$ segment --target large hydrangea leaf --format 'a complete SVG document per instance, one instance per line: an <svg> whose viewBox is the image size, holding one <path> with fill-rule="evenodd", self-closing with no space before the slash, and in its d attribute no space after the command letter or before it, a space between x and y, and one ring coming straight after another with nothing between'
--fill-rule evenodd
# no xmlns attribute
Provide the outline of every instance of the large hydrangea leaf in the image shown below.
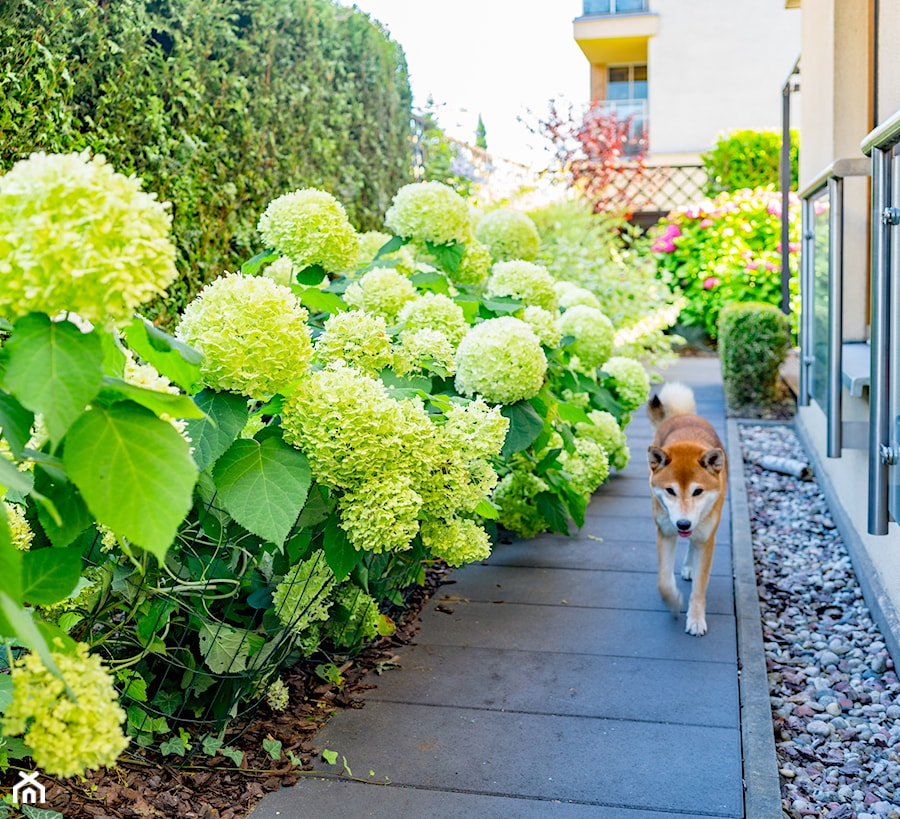
<svg viewBox="0 0 900 819"><path fill-rule="evenodd" d="M169 423L161 420L149 410L126 400L107 407L99 406L84 414L71 428L66 439L64 462L68 474L97 520L162 559L192 503L192 493L198 472L190 454L188 444Z"/></svg>

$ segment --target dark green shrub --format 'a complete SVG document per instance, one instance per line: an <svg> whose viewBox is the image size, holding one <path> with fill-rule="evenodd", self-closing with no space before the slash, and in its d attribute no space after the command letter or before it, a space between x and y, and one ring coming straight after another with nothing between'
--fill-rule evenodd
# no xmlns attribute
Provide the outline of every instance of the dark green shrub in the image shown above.
<svg viewBox="0 0 900 819"><path fill-rule="evenodd" d="M774 305L757 302L731 303L719 313L719 346L726 396L732 408L752 405L767 406L775 400L779 368L784 361L788 351L789 319Z"/></svg>
<svg viewBox="0 0 900 819"><path fill-rule="evenodd" d="M166 324L201 286L260 250L255 223L270 198L307 185L327 190L343 201L353 222L361 231L378 227L395 190L410 180L410 92L404 54L364 13L336 6L331 0L119 0L110 4L89 0L21 0L0 5L0 173L32 151L65 152L87 149L104 154L117 169L143 177L145 188L172 202L181 278L149 312Z"/></svg>
<svg viewBox="0 0 900 819"><path fill-rule="evenodd" d="M769 187L780 188L779 170L782 135L780 131L737 130L720 137L711 150L701 156L706 170L708 179L707 194L713 196L724 191L736 191L748 188ZM792 190L797 190L799 138L797 131L791 131L791 144Z"/></svg>

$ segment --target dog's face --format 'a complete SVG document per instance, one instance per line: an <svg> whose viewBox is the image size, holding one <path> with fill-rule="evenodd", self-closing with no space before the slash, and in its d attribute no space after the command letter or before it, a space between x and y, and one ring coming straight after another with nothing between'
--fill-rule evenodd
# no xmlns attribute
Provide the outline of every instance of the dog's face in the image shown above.
<svg viewBox="0 0 900 819"><path fill-rule="evenodd" d="M692 442L682 441L663 448L651 445L648 450L651 489L657 502L657 522L666 533L688 538L707 521L725 490L724 468L726 463L724 450L718 448L706 449Z"/></svg>

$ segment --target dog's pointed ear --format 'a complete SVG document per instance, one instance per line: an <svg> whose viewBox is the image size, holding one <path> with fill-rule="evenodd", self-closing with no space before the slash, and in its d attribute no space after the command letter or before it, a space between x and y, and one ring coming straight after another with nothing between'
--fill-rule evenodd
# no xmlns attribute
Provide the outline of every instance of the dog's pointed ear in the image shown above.
<svg viewBox="0 0 900 819"><path fill-rule="evenodd" d="M654 446L650 446L648 449L648 460L651 471L655 472L664 467L671 461L670 457L661 448Z"/></svg>
<svg viewBox="0 0 900 819"><path fill-rule="evenodd" d="M721 473L725 466L726 461L724 451L720 448L714 448L704 452L700 460L701 465L707 470L713 474L717 474Z"/></svg>

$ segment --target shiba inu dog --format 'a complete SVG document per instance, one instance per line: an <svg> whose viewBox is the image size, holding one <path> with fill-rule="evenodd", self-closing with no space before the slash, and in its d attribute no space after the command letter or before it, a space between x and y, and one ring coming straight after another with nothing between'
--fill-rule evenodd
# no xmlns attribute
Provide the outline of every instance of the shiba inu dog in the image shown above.
<svg viewBox="0 0 900 819"><path fill-rule="evenodd" d="M680 614L683 601L674 577L675 556L679 538L688 540L688 551L682 570L682 578L694 582L687 611L686 632L696 636L703 636L708 630L706 618L706 594L718 527L727 487L727 458L722 444L712 425L697 414L693 391L687 385L668 383L648 402L648 413L656 431L653 443L648 449L653 512L657 528L658 564L658 591L674 614Z"/></svg>

